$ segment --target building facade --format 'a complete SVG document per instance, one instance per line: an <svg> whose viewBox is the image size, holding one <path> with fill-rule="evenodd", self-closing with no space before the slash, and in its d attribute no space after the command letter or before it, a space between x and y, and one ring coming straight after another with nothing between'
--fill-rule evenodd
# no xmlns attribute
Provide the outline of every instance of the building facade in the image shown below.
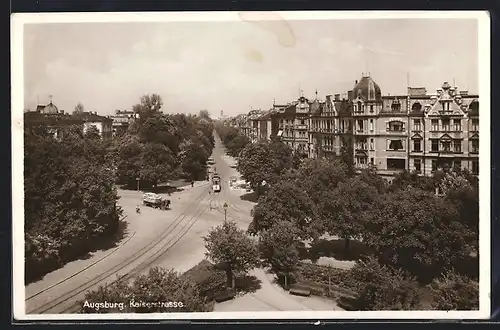
<svg viewBox="0 0 500 330"><path fill-rule="evenodd" d="M406 95L383 96L380 88L370 76L364 74L359 81L355 81L353 89L347 92L347 97L342 97L338 94L326 96L325 100L315 99L311 101L302 96L295 101L286 105L273 105L272 111L267 112L259 117L249 115L246 134L254 141L258 139L274 140L278 139L305 157L313 158L331 155L339 156L344 148L352 153L355 167L361 169L373 166L382 175L390 179L403 170L414 171L423 175L430 175L438 169L463 168L475 174L479 174L479 96L470 94L446 82L433 94L428 94L425 88L408 87ZM260 134L253 133L256 127Z"/></svg>
<svg viewBox="0 0 500 330"><path fill-rule="evenodd" d="M110 116L112 120L112 127L113 135L115 136L119 136L125 133L128 129L131 123L135 120L136 116L135 112L132 110L116 110L114 115Z"/></svg>

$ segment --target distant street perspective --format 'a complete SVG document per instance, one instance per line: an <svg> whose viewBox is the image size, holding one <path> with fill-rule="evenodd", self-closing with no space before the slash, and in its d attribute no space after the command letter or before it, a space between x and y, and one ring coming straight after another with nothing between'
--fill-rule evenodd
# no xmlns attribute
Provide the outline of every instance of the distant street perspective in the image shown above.
<svg viewBox="0 0 500 330"><path fill-rule="evenodd" d="M130 52L110 51L111 62L97 59L90 70L104 70L101 87L94 95L92 83L78 91L51 81L51 91L41 83L31 90L48 92L32 106L27 100L24 115L24 261L26 314L54 314L306 311L366 311L479 310L479 94L466 86L475 86L477 79L463 72L459 86L455 79L469 64L440 70L426 63L396 52L417 52L397 30L398 24L415 32L424 25L382 22L359 29L368 33L377 26L406 46L373 56L374 46L361 35L358 43L370 51L358 54L365 62L393 56L375 75L361 70L345 56L332 51L339 59L329 64L339 72L314 67L317 51L301 44L299 36L316 39L311 31L335 31L313 21L294 25L297 40L290 46L281 38L265 41L279 48L273 56L245 50L245 65L238 55L220 49L213 54L198 45L194 52L161 52L169 43L160 32L151 44L137 40ZM219 25L209 22L204 25L214 40L228 32L228 45L249 33L243 25ZM219 55L230 60L219 63L222 76L190 72L190 64L200 70L212 67ZM103 77L124 69L128 70L117 85ZM65 42L88 32L72 27ZM161 67L182 58L184 69ZM426 71L411 84L409 71ZM32 35L65 35L50 29ZM437 54L455 51L453 41ZM435 56L434 61L443 67L448 58ZM143 72L150 60L157 64L151 71ZM75 63L87 63L82 56L73 54ZM140 65L133 61L147 56L148 60ZM274 61L270 68L260 71L267 61ZM117 65L106 71L98 65ZM229 73L235 66L244 73ZM193 59L203 52L202 63ZM326 47L322 38L316 43Z"/></svg>

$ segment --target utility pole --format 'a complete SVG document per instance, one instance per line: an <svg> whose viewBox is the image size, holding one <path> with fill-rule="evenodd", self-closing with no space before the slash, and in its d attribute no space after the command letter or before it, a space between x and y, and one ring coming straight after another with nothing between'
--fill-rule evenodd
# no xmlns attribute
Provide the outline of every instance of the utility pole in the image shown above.
<svg viewBox="0 0 500 330"><path fill-rule="evenodd" d="M228 204L225 202L223 206L224 210L224 221L226 224L227 220L227 212Z"/></svg>

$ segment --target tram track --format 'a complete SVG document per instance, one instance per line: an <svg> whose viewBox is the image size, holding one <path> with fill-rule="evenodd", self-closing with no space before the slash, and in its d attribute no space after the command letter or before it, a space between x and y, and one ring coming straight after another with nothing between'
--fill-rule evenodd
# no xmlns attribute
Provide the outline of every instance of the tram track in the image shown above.
<svg viewBox="0 0 500 330"><path fill-rule="evenodd" d="M107 287L112 285L118 281L123 280L127 281L137 276L144 270L151 266L162 257L180 241L189 231L199 219L206 209L206 206L203 206L196 211L196 212L181 229L179 233L183 232L181 235L175 236L170 240L164 244L161 248L148 259L139 265L131 271L112 282L103 286ZM62 312L66 314L70 313L71 314L78 313L81 308L78 302L66 309ZM82 290L80 293L84 291Z"/></svg>
<svg viewBox="0 0 500 330"><path fill-rule="evenodd" d="M159 251L164 251L153 261L145 266L143 262L127 273L141 271L146 267L155 261L175 245L180 239L186 235L189 230L199 218L203 212L195 218L195 215L205 207L197 208L193 215L188 220L186 225L182 226L179 232L183 234L178 239L172 238L162 245L161 244L169 235L173 234L175 229L187 218L189 217L188 213L192 208L193 204L197 204L205 200L207 189L203 189L203 192L180 214L170 223L168 227L164 230L149 243L133 254L130 258L119 263L113 267L89 280L70 291L60 295L43 306L39 307L27 312L29 314L40 314L51 310L67 302L84 291L104 281L114 274L116 274L132 264L152 251L160 245L160 249L152 256L156 256ZM164 247L172 242L175 241L165 251ZM70 279L67 278L59 282L59 285ZM121 277L106 286L113 284L118 280L125 277ZM58 287L55 284L51 289ZM30 298L40 294L41 293L37 293ZM190 225L183 233L181 232ZM46 288L45 292L50 289ZM194 217L195 221L191 221ZM76 276L75 274L69 277Z"/></svg>

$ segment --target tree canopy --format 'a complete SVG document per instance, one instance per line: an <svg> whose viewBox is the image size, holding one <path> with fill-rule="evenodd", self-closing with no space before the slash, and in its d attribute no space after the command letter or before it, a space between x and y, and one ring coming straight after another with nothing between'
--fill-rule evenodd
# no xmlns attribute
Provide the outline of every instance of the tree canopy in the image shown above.
<svg viewBox="0 0 500 330"><path fill-rule="evenodd" d="M85 295L85 303L81 302L82 308L80 312L85 313L166 313L189 312L205 312L212 311L213 305L208 299L201 294L196 284L172 270L167 270L159 267L150 269L148 275L141 275L135 279L132 283L126 281L120 280L111 285L104 286L100 286L97 290L89 292ZM103 302L112 303L115 308L101 308L96 310L95 305ZM171 307L166 304L172 303Z"/></svg>
<svg viewBox="0 0 500 330"><path fill-rule="evenodd" d="M89 132L85 136L81 130L71 127L61 132L60 138L56 139L46 130L31 130L28 126L25 131L25 158L24 165L25 187L25 237L26 275L36 277L88 251L97 239L116 230L121 212L120 208L116 205L118 198L116 189L113 184L115 180L114 173L108 165L106 143Z"/></svg>
<svg viewBox="0 0 500 330"><path fill-rule="evenodd" d="M224 222L223 224L216 227L211 230L208 235L204 237L205 246L207 250L206 256L215 263L221 266L226 272L228 279L228 283L234 290L234 272L247 272L260 264L257 247L253 240L246 234L244 230L239 229L234 222Z"/></svg>

